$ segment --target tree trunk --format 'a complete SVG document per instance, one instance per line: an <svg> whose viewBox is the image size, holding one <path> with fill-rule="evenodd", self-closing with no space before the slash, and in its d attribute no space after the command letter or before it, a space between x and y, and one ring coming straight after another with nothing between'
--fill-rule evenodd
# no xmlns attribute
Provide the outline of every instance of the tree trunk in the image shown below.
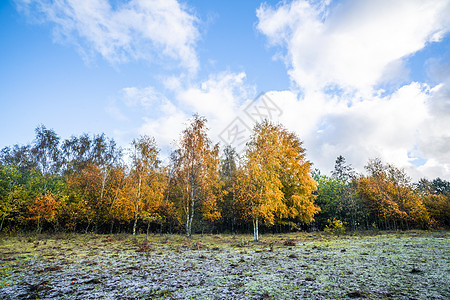
<svg viewBox="0 0 450 300"><path fill-rule="evenodd" d="M190 218L189 231L190 231L189 233L191 237L192 235L192 223L194 215L194 201L192 201L191 206L191 214Z"/></svg>
<svg viewBox="0 0 450 300"><path fill-rule="evenodd" d="M190 238L188 237L190 237L189 232L189 216L190 215L186 214L186 237Z"/></svg>
<svg viewBox="0 0 450 300"><path fill-rule="evenodd" d="M133 236L136 235L136 231L137 221L138 217L137 219L137 214L135 214L135 217L133 227Z"/></svg>
<svg viewBox="0 0 450 300"><path fill-rule="evenodd" d="M233 215L231 222L231 232L233 236L235 233L234 227L235 219Z"/></svg>
<svg viewBox="0 0 450 300"><path fill-rule="evenodd" d="M37 226L36 233L39 234L41 230L40 225L40 218L38 218L37 221Z"/></svg>
<svg viewBox="0 0 450 300"><path fill-rule="evenodd" d="M187 237L189 237L189 239L192 235L192 214L190 214L190 216L188 218L188 222Z"/></svg>
<svg viewBox="0 0 450 300"><path fill-rule="evenodd" d="M190 208L188 203L188 205L186 208L187 221L186 228L186 233L188 238L190 238L192 234L192 222L194 214L194 202L192 197L190 203ZM191 196L193 197L193 192L191 192Z"/></svg>
<svg viewBox="0 0 450 300"><path fill-rule="evenodd" d="M189 239L190 235L190 227L189 223L190 225L189 218L190 220L189 206L187 206L185 207L186 217L186 235Z"/></svg>
<svg viewBox="0 0 450 300"><path fill-rule="evenodd" d="M110 229L110 234L114 233L113 232L114 219L113 221L112 219Z"/></svg>
<svg viewBox="0 0 450 300"><path fill-rule="evenodd" d="M192 222L194 214L194 188L192 183L191 181L190 190L190 197L189 202L190 202L187 206L186 215L187 213L187 237L190 238L192 233Z"/></svg>
<svg viewBox="0 0 450 300"><path fill-rule="evenodd" d="M150 223L149 221L147 225L146 238L146 242L148 239L149 231Z"/></svg>
<svg viewBox="0 0 450 300"><path fill-rule="evenodd" d="M258 233L258 220L256 217L253 221L254 237L254 241L257 242L259 238Z"/></svg>

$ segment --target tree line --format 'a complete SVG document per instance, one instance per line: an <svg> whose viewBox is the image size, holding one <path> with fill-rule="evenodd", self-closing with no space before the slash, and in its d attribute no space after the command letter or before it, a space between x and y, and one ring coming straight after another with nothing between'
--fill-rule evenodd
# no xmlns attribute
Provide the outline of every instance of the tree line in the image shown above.
<svg viewBox="0 0 450 300"><path fill-rule="evenodd" d="M128 149L119 148L115 141L104 134L74 136L63 141L53 130L41 125L35 129L35 138L31 144L5 147L0 152L0 232L35 231L61 231L110 233L119 232L184 232L188 237L197 232L241 232L252 230L256 241L261 227L264 231L283 231L305 229L333 230L345 227L349 230L372 229L399 229L449 227L450 213L450 182L437 178L433 180L422 179L414 184L404 171L377 159L368 160L366 176L355 172L342 156L337 158L334 170L329 177L312 168L312 163L306 159L305 150L299 137L282 126L265 121L255 126L244 154L240 157L230 145L221 149L209 139L206 119L195 114L182 133L177 147L166 164L161 163L159 149L153 137L145 136L134 139Z"/></svg>

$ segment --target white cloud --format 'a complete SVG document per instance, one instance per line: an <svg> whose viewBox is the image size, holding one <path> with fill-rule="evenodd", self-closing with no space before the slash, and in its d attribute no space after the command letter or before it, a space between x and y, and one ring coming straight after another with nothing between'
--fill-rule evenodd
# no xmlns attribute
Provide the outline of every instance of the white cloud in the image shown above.
<svg viewBox="0 0 450 300"><path fill-rule="evenodd" d="M341 154L360 172L364 171L364 166L370 158L378 157L399 167L407 169L408 173L415 179L422 177L434 178L438 176L445 177L450 175L450 128L444 124L449 124L450 114L438 120L433 113L431 107L439 93L440 89L430 89L427 85L414 82L402 87L393 94L384 97L374 96L364 101L360 101L352 105L348 105L349 101L321 93L309 94L306 98L290 91L273 91L268 93L282 110L283 114L280 119L281 123L289 129L297 133L304 142L308 159L314 163L314 167L327 173L334 167L334 159ZM418 160L425 160L424 166L417 167L414 162Z"/></svg>
<svg viewBox="0 0 450 300"><path fill-rule="evenodd" d="M422 134L421 128L429 117L426 104L429 98L427 87L413 83L403 87L394 94L383 98L375 97L369 100L360 102L338 113L332 113L324 117L324 122L327 127L322 134L318 135L317 143L322 147L326 146L331 153L329 157L336 157L340 152L344 152L350 157L359 157L362 153L365 158L361 161L354 162L362 171L362 164L366 162L367 158L378 156L387 161L395 163L400 167L407 167L411 164L407 154L416 146L417 138Z"/></svg>
<svg viewBox="0 0 450 300"><path fill-rule="evenodd" d="M431 89L427 84L414 82L401 88L391 95L383 96L374 95L363 101L353 102L352 96L332 96L319 92L300 95L291 91L271 91L266 94L283 111L279 121L290 130L295 131L303 141L307 151L307 158L318 168L326 172L331 170L338 155L344 155L347 159L358 171L362 172L369 158L379 157L400 167L405 168L414 179L426 176L430 178L450 176L449 154L450 128L444 125L450 120L449 115L440 110L442 116L438 119L433 111L433 105L443 106L435 100L448 101L448 97L442 95L448 92L442 85ZM208 118L209 135L214 142L221 142L220 135L237 116L250 128L254 125L244 111L254 97L256 88L247 84L244 73L236 73L224 72L210 77L201 82L183 87L177 83L172 100L152 101L150 108L154 117L149 117L143 113L139 127L134 129L139 133L154 136L162 149L172 149L193 113L198 113ZM137 101L125 100L135 104L137 108L147 109L146 101L139 101L148 90L152 94L157 93L151 86L143 89L131 88L126 90L137 97ZM416 159L424 160L424 164L418 167L414 165Z"/></svg>
<svg viewBox="0 0 450 300"><path fill-rule="evenodd" d="M445 82L433 89L433 94L430 99L428 109L430 112L430 116L423 128L424 134L420 138L418 142L418 151L421 156L433 158L433 160L440 164L441 167L447 170L447 177L450 177L450 75Z"/></svg>
<svg viewBox="0 0 450 300"><path fill-rule="evenodd" d="M282 2L274 8L263 4L257 11L259 22L256 27L266 35L270 44L281 48L291 79L303 90L300 95L292 91L270 92L283 111L282 123L299 134L305 142L309 159L321 170L328 171L333 168L335 156L344 155L350 163L361 172L368 159L376 156L406 169L415 180L421 177L450 177L450 78L448 74L448 65L432 57L428 63L434 82L430 84L417 82L401 83L407 82L408 72L404 62L410 56L432 43L439 43L450 30L450 0L434 1L299 1ZM390 94L378 88L381 83L395 86ZM441 84L432 87L437 82Z"/></svg>
<svg viewBox="0 0 450 300"><path fill-rule="evenodd" d="M160 102L164 102L167 101L166 97L160 92L156 91L154 87L148 87L140 89L135 87L122 88L123 102L129 107L134 107L138 105L145 108L149 108L154 105L156 105Z"/></svg>
<svg viewBox="0 0 450 300"><path fill-rule="evenodd" d="M170 113L167 113L157 119L144 117L143 119L143 123L138 130L139 134L146 135L154 137L160 147L166 148L172 146L176 144L189 116L169 103L166 103L167 108Z"/></svg>
<svg viewBox="0 0 450 300"><path fill-rule="evenodd" d="M371 92L374 87L381 82L394 65L401 66L399 61L421 49L428 43L438 41L450 30L449 13L450 5L448 0L425 1L421 0L417 1L408 0L400 1L373 1L369 0L353 1L343 1L329 5L325 1L312 3L300 0L282 4L275 9L263 4L257 11L259 21L257 28L268 37L270 43L285 47L287 52L285 56L291 78L300 86L307 90L319 90L329 85L336 85L344 89L356 89L360 92Z"/></svg>
<svg viewBox="0 0 450 300"><path fill-rule="evenodd" d="M245 82L245 73L222 72L212 75L203 81L196 83L186 83L183 78L169 77L166 83L167 93L173 94L171 101L153 87L138 88L134 87L125 88L120 93L120 97L124 103L123 114L129 109L139 110L141 121L139 127L134 129L139 134L146 134L154 137L160 146L165 149L172 147L179 138L189 119L195 113L206 117L208 121L209 135L213 142L220 142L220 134L237 115L243 114L242 109L255 94L255 88Z"/></svg>
<svg viewBox="0 0 450 300"><path fill-rule="evenodd" d="M142 59L153 61L170 58L177 61L184 67L194 71L198 68L198 60L194 47L200 35L196 26L198 19L176 0L133 0L119 3L114 6L108 0L61 0L57 1L45 0L16 0L18 8L32 18L41 22L50 22L55 25L54 34L57 41L75 44L85 57L89 58L93 53L98 53L111 63L117 63Z"/></svg>
<svg viewBox="0 0 450 300"><path fill-rule="evenodd" d="M245 84L246 74L242 72L238 73L224 72L212 75L206 80L198 84L193 85L183 90L178 90L177 97L182 104L186 105L193 111L203 115L208 116L212 119L228 119L233 116L240 105L247 99L256 93L253 88Z"/></svg>

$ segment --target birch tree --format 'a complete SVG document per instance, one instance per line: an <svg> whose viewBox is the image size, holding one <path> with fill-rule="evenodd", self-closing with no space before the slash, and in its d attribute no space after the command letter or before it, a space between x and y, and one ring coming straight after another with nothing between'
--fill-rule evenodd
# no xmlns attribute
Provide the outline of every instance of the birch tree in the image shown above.
<svg viewBox="0 0 450 300"><path fill-rule="evenodd" d="M130 196L133 219L133 234L135 236L138 219L144 215L149 216L143 212L150 206L149 201L156 198L162 198L164 186L160 186L160 178L158 170L160 162L158 158L159 151L153 138L147 136L143 136L132 141L132 151L131 156L132 162L132 166L130 174L130 178L131 198Z"/></svg>
<svg viewBox="0 0 450 300"><path fill-rule="evenodd" d="M41 171L43 176L45 177L50 174L54 174L58 171L60 164L59 165L60 157L60 152L58 147L60 138L58 136L53 130L47 128L43 125L39 125L35 130L36 135L33 148L31 149L31 153L33 154L38 166Z"/></svg>
<svg viewBox="0 0 450 300"><path fill-rule="evenodd" d="M379 158L369 160L369 162L365 167L370 174L366 176L360 176L357 180L357 190L358 194L367 205L378 222L379 227L386 229L408 228L412 225L425 228L429 225L430 221L429 213L427 212L422 199L413 189L410 178L408 177L403 169L399 169L390 164L384 164Z"/></svg>
<svg viewBox="0 0 450 300"><path fill-rule="evenodd" d="M238 172L236 193L242 210L246 211L245 215L252 219L254 231L254 240L258 242L258 227L261 220L269 224L274 224L275 219L295 218L301 222L306 223L313 221L313 217L320 209L315 205L313 192L316 188L316 184L311 175L311 163L305 159L305 151L299 138L294 134L289 132L280 125L274 125L266 121L255 126L250 140L248 144L243 168Z"/></svg>
<svg viewBox="0 0 450 300"><path fill-rule="evenodd" d="M213 221L219 218L220 214L217 208L217 195L220 189L219 178L219 154L218 146L213 146L207 135L206 119L195 114L189 125L183 132L180 142L180 146L175 157L177 161L173 164L176 165L177 179L182 194L179 205L182 208L185 218L186 237L192 236L192 224L196 208L201 207L204 220Z"/></svg>

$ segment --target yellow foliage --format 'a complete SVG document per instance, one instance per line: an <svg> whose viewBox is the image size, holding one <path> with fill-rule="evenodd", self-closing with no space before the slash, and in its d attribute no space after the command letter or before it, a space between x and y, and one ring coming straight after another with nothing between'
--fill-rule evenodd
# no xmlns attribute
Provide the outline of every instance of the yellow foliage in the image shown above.
<svg viewBox="0 0 450 300"><path fill-rule="evenodd" d="M431 221L429 214L426 209L420 196L414 192L410 180L403 171L389 164L383 165L379 159L370 160L366 168L371 174L368 176L361 176L357 181L357 190L362 199L365 201L378 218L385 220L406 221L423 226L428 226Z"/></svg>
<svg viewBox="0 0 450 300"><path fill-rule="evenodd" d="M314 204L314 197L313 193L316 189L316 184L310 173L310 163L305 158L304 149L301 142L295 134L289 132L280 125L274 125L268 122L256 125L248 147L245 164L238 174L236 184L236 193L242 215L253 220L261 219L270 224L274 223L275 218L297 218L301 221L307 223L313 221L313 216L321 209Z"/></svg>

